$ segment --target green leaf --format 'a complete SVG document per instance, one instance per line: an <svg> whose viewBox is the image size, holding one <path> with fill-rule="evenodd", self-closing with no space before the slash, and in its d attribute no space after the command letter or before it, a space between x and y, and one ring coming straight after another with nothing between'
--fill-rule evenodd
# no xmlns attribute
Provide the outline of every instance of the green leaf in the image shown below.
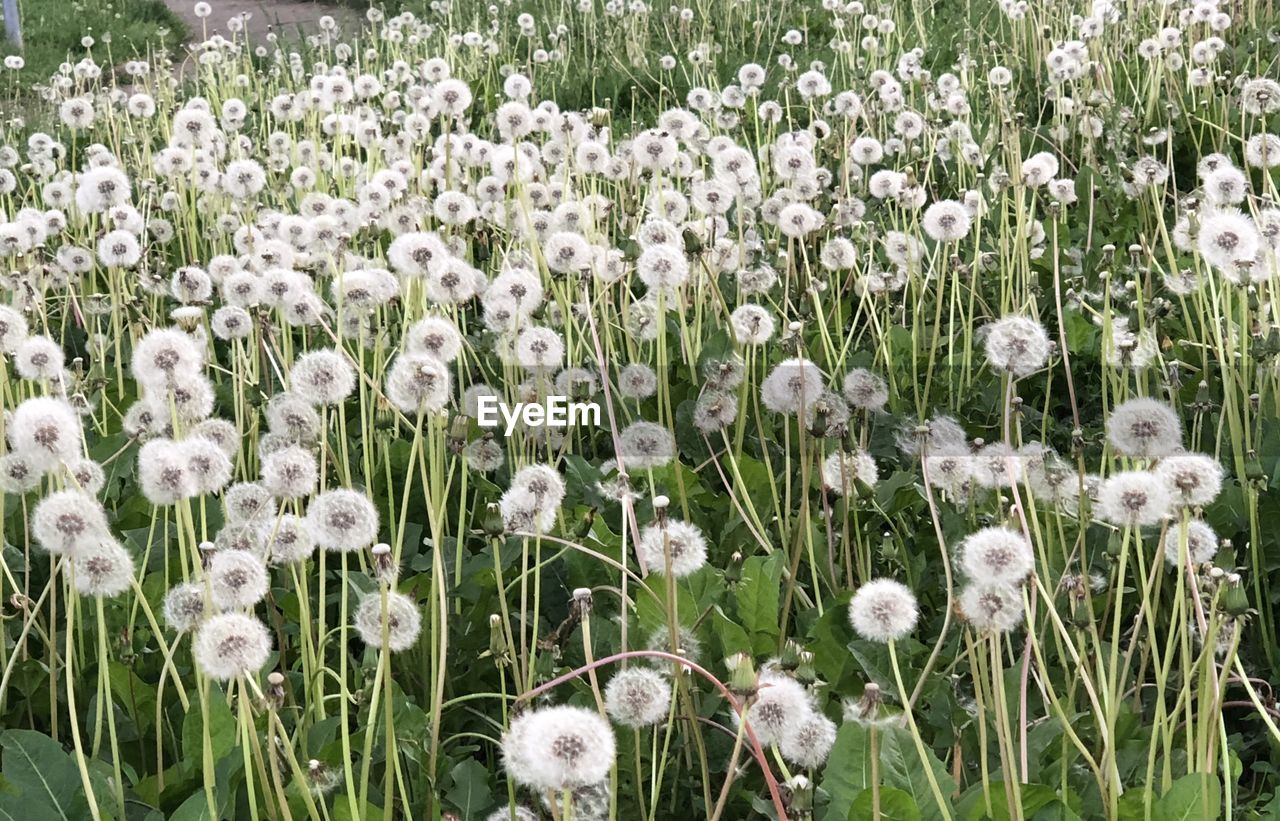
<svg viewBox="0 0 1280 821"><path fill-rule="evenodd" d="M752 556L743 563L742 576L735 592L738 605L738 614L741 625L752 638L757 653L768 653L775 649L779 616L782 570L782 553L775 553L769 556Z"/></svg>
<svg viewBox="0 0 1280 821"><path fill-rule="evenodd" d="M914 821L920 821L921 813L913 798L903 790L885 787L880 790L879 816L875 812L872 789L863 790L855 801L848 816L849 821Z"/></svg>
<svg viewBox="0 0 1280 821"><path fill-rule="evenodd" d="M215 764L235 748L237 741L237 725L236 720L226 702L215 693L211 693L208 708L212 758ZM184 758L197 772L201 767L203 759L203 723L201 711L194 706L188 711L183 722L182 735L182 746Z"/></svg>
<svg viewBox="0 0 1280 821"><path fill-rule="evenodd" d="M489 771L476 759L468 758L456 764L449 773L454 785L444 794L446 799L462 812L463 819L470 819L478 817L493 805L492 792L489 782Z"/></svg>
<svg viewBox="0 0 1280 821"><path fill-rule="evenodd" d="M44 734L31 730L10 729L0 733L0 749L4 750L0 763L0 771L12 792L0 793L0 812L27 821L47 819L63 819L74 821L89 816L89 808L78 766L59 744Z"/></svg>
<svg viewBox="0 0 1280 821"><path fill-rule="evenodd" d="M823 772L821 787L829 796L829 803L822 821L844 821L849 818L849 812L861 793L870 786L871 760L870 734L865 726L850 720L840 727Z"/></svg>
<svg viewBox="0 0 1280 821"><path fill-rule="evenodd" d="M1221 788L1216 774L1192 773L1177 779L1170 788L1153 806L1153 817L1159 818L1163 821L1215 821L1219 818L1221 809Z"/></svg>
<svg viewBox="0 0 1280 821"><path fill-rule="evenodd" d="M912 795L923 819L942 819L944 815L934 795L922 761L909 731L901 728L884 728L879 735L881 775L882 783L904 790ZM956 788L950 774L926 745L925 750L927 761L949 810L950 797Z"/></svg>

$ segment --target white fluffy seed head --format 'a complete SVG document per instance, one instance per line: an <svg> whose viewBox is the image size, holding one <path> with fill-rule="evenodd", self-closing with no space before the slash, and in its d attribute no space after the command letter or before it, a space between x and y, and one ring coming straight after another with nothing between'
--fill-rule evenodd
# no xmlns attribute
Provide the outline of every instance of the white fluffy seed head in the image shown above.
<svg viewBox="0 0 1280 821"><path fill-rule="evenodd" d="M960 567L973 582L1013 585L1021 583L1034 569L1034 556L1031 545L1022 533L1005 527L988 527L975 532L965 539L960 548Z"/></svg>
<svg viewBox="0 0 1280 821"><path fill-rule="evenodd" d="M1115 407L1106 422L1107 439L1119 454L1136 459L1155 459L1167 456L1179 450L1182 445L1182 426L1174 410L1166 404L1150 398L1134 398L1126 401Z"/></svg>
<svg viewBox="0 0 1280 821"><path fill-rule="evenodd" d="M642 533L637 549L638 557L649 572L663 574L667 572L669 558L671 574L677 578L682 578L695 572L706 564L707 554L706 540L699 528L691 523L668 518L664 523L647 526Z"/></svg>
<svg viewBox="0 0 1280 821"><path fill-rule="evenodd" d="M321 406L338 404L347 398L355 388L356 374L346 358L334 350L324 349L304 354L296 360L289 374L291 390L312 405Z"/></svg>
<svg viewBox="0 0 1280 821"><path fill-rule="evenodd" d="M800 358L792 358L779 363L767 376L761 386L761 399L766 408L776 413L793 414L800 412L809 404L818 399L824 388L824 377L820 369L810 361Z"/></svg>
<svg viewBox="0 0 1280 821"><path fill-rule="evenodd" d="M607 777L614 763L616 748L613 732L608 723L593 711L571 706L555 706L526 712L513 720L503 739L502 748L505 767L509 776L519 784L535 790L558 792L597 783Z"/></svg>
<svg viewBox="0 0 1280 821"><path fill-rule="evenodd" d="M21 454L42 470L48 470L62 463L70 462L80 457L83 446L82 422L68 402L50 397L35 397L24 401L15 409L8 422L7 433L11 451Z"/></svg>
<svg viewBox="0 0 1280 821"><path fill-rule="evenodd" d="M386 627L386 647L393 652L399 652L410 648L417 642L421 629L421 616L418 606L406 595L396 592L386 593L385 614L382 593L374 592L366 595L360 602L354 617L354 625L362 640L371 647L378 648L383 647L383 628Z"/></svg>
<svg viewBox="0 0 1280 821"><path fill-rule="evenodd" d="M90 548L109 536L106 516L99 502L89 495L77 490L56 491L41 500L36 506L32 516L31 531L37 543L52 555L73 555Z"/></svg>
<svg viewBox="0 0 1280 821"><path fill-rule="evenodd" d="M1173 499L1166 484L1153 474L1145 471L1125 471L1110 476L1101 483L1097 491L1096 515L1102 520L1118 526L1136 527L1159 524L1169 516Z"/></svg>
<svg viewBox="0 0 1280 821"><path fill-rule="evenodd" d="M977 580L966 587L961 593L959 600L959 610L962 617L977 631L983 633L1006 633L1016 628L1024 621L1024 610L1022 598L1017 589L1009 585Z"/></svg>
<svg viewBox="0 0 1280 821"><path fill-rule="evenodd" d="M1224 472L1220 463L1209 455L1195 453L1177 453L1162 459L1153 471L1167 485L1176 507L1201 507L1212 503L1221 490Z"/></svg>
<svg viewBox="0 0 1280 821"><path fill-rule="evenodd" d="M182 633L188 632L198 626L204 619L207 612L204 587L199 583L193 582L178 583L167 592L163 604L163 615L166 623L177 632Z"/></svg>
<svg viewBox="0 0 1280 821"><path fill-rule="evenodd" d="M378 533L379 520L376 508L365 494L349 489L333 489L316 496L307 507L307 523L318 547L335 552L350 552L363 549L375 541Z"/></svg>
<svg viewBox="0 0 1280 821"><path fill-rule="evenodd" d="M1163 543L1165 559L1172 566L1177 567L1183 565L1182 555L1185 543L1187 560L1193 565L1205 564L1212 561L1216 555L1219 545L1217 534L1209 525L1199 520L1189 520L1185 526L1181 523L1169 527L1164 536Z"/></svg>
<svg viewBox="0 0 1280 821"><path fill-rule="evenodd" d="M890 579L877 579L865 584L858 589L850 602L849 613L850 623L856 633L863 639L882 643L902 639L914 630L918 616L918 608L915 596L905 585Z"/></svg>
<svg viewBox="0 0 1280 821"><path fill-rule="evenodd" d="M606 709L611 718L620 724L634 728L656 724L666 719L671 699L671 683L666 677L652 668L633 666L620 671L609 681L605 689L605 701Z"/></svg>
<svg viewBox="0 0 1280 821"><path fill-rule="evenodd" d="M867 452L859 448L853 452L835 451L824 460L822 467L823 486L839 497L856 495L859 481L873 488L879 477L878 470L874 460Z"/></svg>
<svg viewBox="0 0 1280 821"><path fill-rule="evenodd" d="M217 609L230 610L251 607L266 597L269 582L266 568L261 559L246 550L225 549L216 551L208 563L207 575L212 601Z"/></svg>
<svg viewBox="0 0 1280 821"><path fill-rule="evenodd" d="M99 597L113 597L130 589L134 576L134 563L128 551L116 539L106 538L97 541L74 555L73 559L75 584L77 591L84 595Z"/></svg>
<svg viewBox="0 0 1280 821"><path fill-rule="evenodd" d="M223 613L209 618L198 628L193 645L193 654L197 663L206 675L215 680L226 681L257 672L266 664L272 649L271 637L265 625L255 617L236 613Z"/></svg>
<svg viewBox="0 0 1280 821"><path fill-rule="evenodd" d="M1006 316L987 326L984 345L988 362L996 370L1008 373L1016 377L1025 377L1043 368L1047 361L1051 347L1047 332L1037 320L1022 316Z"/></svg>
<svg viewBox="0 0 1280 821"><path fill-rule="evenodd" d="M810 697L802 685L792 677L776 672L766 671L759 674L755 699L747 711L746 718L762 745L767 746L780 742L798 727L801 722L809 717L812 712Z"/></svg>
<svg viewBox="0 0 1280 821"><path fill-rule="evenodd" d="M814 710L797 722L790 732L785 733L777 747L785 759L797 765L810 769L816 769L824 764L836 740L837 730L836 724L820 712Z"/></svg>

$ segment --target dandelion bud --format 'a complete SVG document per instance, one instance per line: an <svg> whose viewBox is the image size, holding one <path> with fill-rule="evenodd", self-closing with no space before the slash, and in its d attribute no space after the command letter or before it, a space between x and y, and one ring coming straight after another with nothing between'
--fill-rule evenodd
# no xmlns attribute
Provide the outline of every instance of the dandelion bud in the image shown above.
<svg viewBox="0 0 1280 821"><path fill-rule="evenodd" d="M784 645L779 662L778 666L782 669L789 672L794 671L798 666L800 662L800 656L802 649L798 643L789 639Z"/></svg>
<svg viewBox="0 0 1280 821"><path fill-rule="evenodd" d="M201 560L202 568L207 571L211 560L217 550L215 542L205 541L198 544L198 554Z"/></svg>
<svg viewBox="0 0 1280 821"><path fill-rule="evenodd" d="M741 552L734 552L730 558L729 564L725 569L725 579L727 583L731 585L739 581L742 575L742 566L744 558Z"/></svg>
<svg viewBox="0 0 1280 821"><path fill-rule="evenodd" d="M499 666L504 666L509 662L508 649L506 642L506 637L500 614L492 614L489 618L490 635L489 644L489 652Z"/></svg>
<svg viewBox="0 0 1280 821"><path fill-rule="evenodd" d="M1245 589L1241 584L1239 575L1233 573L1227 575L1225 579L1226 585L1221 592L1219 600L1219 611L1235 617L1242 617L1250 610L1248 598Z"/></svg>
<svg viewBox="0 0 1280 821"><path fill-rule="evenodd" d="M595 508L591 508L582 514L576 526L574 532L577 539L585 539L590 533L593 526L596 514Z"/></svg>
<svg viewBox="0 0 1280 821"><path fill-rule="evenodd" d="M590 612L592 606L593 596L591 588L576 588L573 592L573 605L578 611L580 615L584 615Z"/></svg>
<svg viewBox="0 0 1280 821"><path fill-rule="evenodd" d="M814 805L814 787L808 778L802 775L795 775L788 781L784 787L788 813L794 817L806 817L812 812Z"/></svg>
<svg viewBox="0 0 1280 821"><path fill-rule="evenodd" d="M499 505L495 503L491 503L487 505L485 514L482 521L482 527L486 535L492 538L499 538L505 531L505 526Z"/></svg>
<svg viewBox="0 0 1280 821"><path fill-rule="evenodd" d="M754 694L757 687L757 677L751 656L745 653L739 653L727 658L725 663L730 672L730 678L728 684L730 691L741 697L746 697Z"/></svg>

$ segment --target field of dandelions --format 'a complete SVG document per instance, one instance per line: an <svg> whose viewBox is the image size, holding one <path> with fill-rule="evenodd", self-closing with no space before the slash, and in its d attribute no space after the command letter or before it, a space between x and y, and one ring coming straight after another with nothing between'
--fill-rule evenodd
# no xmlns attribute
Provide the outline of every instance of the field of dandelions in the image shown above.
<svg viewBox="0 0 1280 821"><path fill-rule="evenodd" d="M453 2L364 16L362 30L323 20L306 42L250 35L263 20L236 20L200 44L104 59L108 32L91 32L55 77L31 76L13 55L0 74L0 525L0 816L7 819L442 819L592 821L623 819L1280 819L1280 192L1279 17L1270 0L914 0L702 0L688 9L636 0ZM599 407L598 425L480 427L482 405L544 402L553 395Z"/></svg>

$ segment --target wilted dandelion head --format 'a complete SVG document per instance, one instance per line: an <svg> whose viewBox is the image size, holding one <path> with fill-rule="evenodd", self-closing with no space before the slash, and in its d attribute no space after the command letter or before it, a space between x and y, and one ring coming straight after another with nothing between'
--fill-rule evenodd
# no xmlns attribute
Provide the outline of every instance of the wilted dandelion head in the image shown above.
<svg viewBox="0 0 1280 821"><path fill-rule="evenodd" d="M597 783L607 777L614 763L616 751L614 736L609 724L593 711L571 706L555 706L529 711L513 719L502 743L503 760L508 776L521 785L535 790L560 791Z"/></svg>
<svg viewBox="0 0 1280 821"><path fill-rule="evenodd" d="M209 618L198 627L192 647L194 657L203 672L213 680L226 681L257 672L266 664L272 649L271 637L265 625L255 617L236 613L223 613Z"/></svg>
<svg viewBox="0 0 1280 821"><path fill-rule="evenodd" d="M635 728L657 724L666 719L671 699L671 684L668 678L658 671L647 667L633 666L619 671L609 681L604 691L606 709L610 717L619 724Z"/></svg>
<svg viewBox="0 0 1280 821"><path fill-rule="evenodd" d="M1171 454L1180 449L1182 444L1182 426L1174 410L1166 404L1150 398L1141 397L1128 400L1116 406L1106 421L1106 429L1108 441L1120 455L1138 459L1157 459Z"/></svg>
<svg viewBox="0 0 1280 821"><path fill-rule="evenodd" d="M915 596L905 585L890 579L878 579L868 582L857 589L849 605L849 615L850 623L856 633L865 640L884 643L904 638L914 630L918 616L918 608Z"/></svg>
<svg viewBox="0 0 1280 821"><path fill-rule="evenodd" d="M372 592L362 598L355 612L354 625L362 640L371 647L380 648L384 642L384 627L386 635L386 647L393 652L400 652L414 646L421 631L421 613L414 601L402 593L387 591L385 595L385 603L381 592Z"/></svg>

